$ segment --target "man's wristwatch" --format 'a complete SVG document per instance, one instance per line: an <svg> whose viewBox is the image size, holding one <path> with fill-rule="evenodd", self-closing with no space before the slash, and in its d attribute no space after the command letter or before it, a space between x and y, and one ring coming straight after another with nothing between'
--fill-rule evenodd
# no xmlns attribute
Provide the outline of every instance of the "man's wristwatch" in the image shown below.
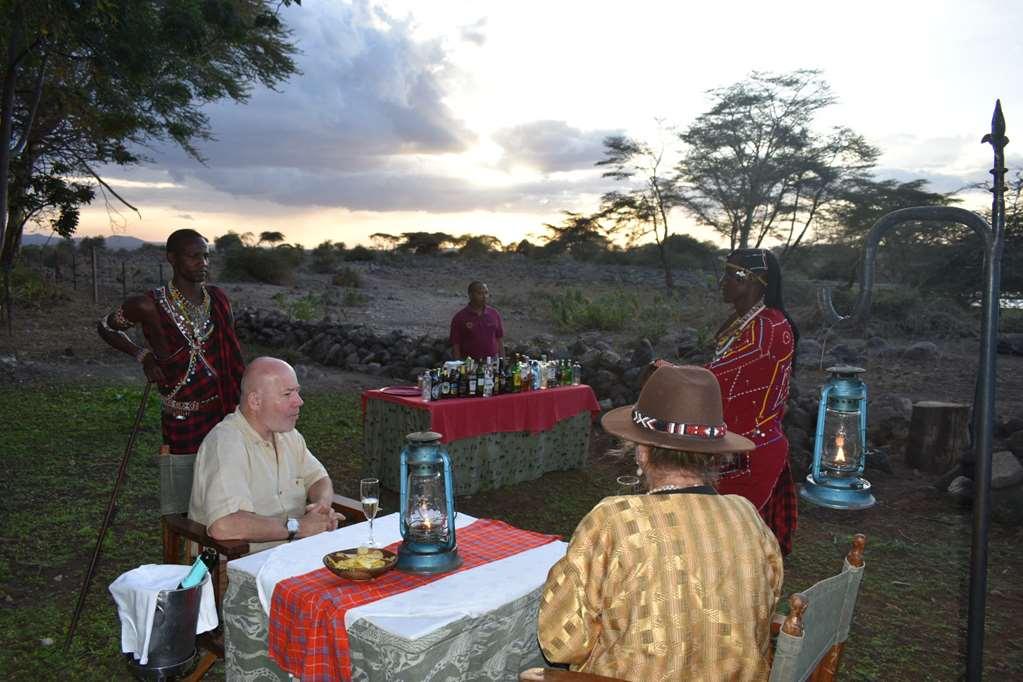
<svg viewBox="0 0 1023 682"><path fill-rule="evenodd" d="M299 529L299 519L291 517L287 519L286 524L285 524L288 532L288 536L287 541L290 542L294 540Z"/></svg>

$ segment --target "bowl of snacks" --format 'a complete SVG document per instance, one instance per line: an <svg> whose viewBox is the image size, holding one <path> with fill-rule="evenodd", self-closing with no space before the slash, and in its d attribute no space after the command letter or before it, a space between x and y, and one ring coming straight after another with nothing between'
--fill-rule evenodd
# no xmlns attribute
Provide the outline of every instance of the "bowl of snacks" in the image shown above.
<svg viewBox="0 0 1023 682"><path fill-rule="evenodd" d="M340 577L352 580L371 580L393 568L397 561L397 555L393 552L386 549L360 547L332 552L323 557L324 565L332 572Z"/></svg>

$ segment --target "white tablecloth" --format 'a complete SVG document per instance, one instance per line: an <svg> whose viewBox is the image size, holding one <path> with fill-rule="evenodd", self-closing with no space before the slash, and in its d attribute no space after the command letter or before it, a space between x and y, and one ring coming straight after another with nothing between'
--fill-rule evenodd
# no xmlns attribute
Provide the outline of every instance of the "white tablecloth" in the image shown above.
<svg viewBox="0 0 1023 682"><path fill-rule="evenodd" d="M515 600L543 585L550 567L565 554L567 543L556 541L506 558L444 577L420 587L351 609L346 614L345 627L363 618L396 636L414 640L463 617L477 617ZM274 586L279 582L323 567L322 556L334 551L356 547L366 542L369 524L364 522L275 547L231 562L230 568L256 577L260 602L268 614ZM400 540L399 515L395 513L375 519L374 538L378 546L386 546ZM477 518L458 513L455 524L456 531L473 523Z"/></svg>

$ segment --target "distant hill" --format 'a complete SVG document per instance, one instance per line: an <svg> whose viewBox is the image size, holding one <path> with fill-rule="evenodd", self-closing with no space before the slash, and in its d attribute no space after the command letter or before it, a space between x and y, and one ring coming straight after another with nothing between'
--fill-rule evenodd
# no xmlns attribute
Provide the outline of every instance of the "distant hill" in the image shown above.
<svg viewBox="0 0 1023 682"><path fill-rule="evenodd" d="M133 237L125 235L115 235L105 236L104 234L106 247L111 250L135 250L147 243L143 240ZM32 233L23 235L22 246L35 245L53 245L60 241L61 238L57 236L37 233ZM79 239L72 240L77 243Z"/></svg>

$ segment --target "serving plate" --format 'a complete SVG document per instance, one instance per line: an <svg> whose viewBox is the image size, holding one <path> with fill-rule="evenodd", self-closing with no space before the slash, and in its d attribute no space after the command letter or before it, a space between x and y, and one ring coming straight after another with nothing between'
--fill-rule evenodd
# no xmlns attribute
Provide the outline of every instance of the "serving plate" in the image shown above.
<svg viewBox="0 0 1023 682"><path fill-rule="evenodd" d="M397 561L397 554L387 549L370 548L369 552L378 552L382 555L382 559L385 563L381 566L373 568L355 567L341 567L336 563L348 557L359 556L359 548L350 548L329 553L323 557L323 562L326 568L340 577L357 581L371 580L392 569Z"/></svg>

